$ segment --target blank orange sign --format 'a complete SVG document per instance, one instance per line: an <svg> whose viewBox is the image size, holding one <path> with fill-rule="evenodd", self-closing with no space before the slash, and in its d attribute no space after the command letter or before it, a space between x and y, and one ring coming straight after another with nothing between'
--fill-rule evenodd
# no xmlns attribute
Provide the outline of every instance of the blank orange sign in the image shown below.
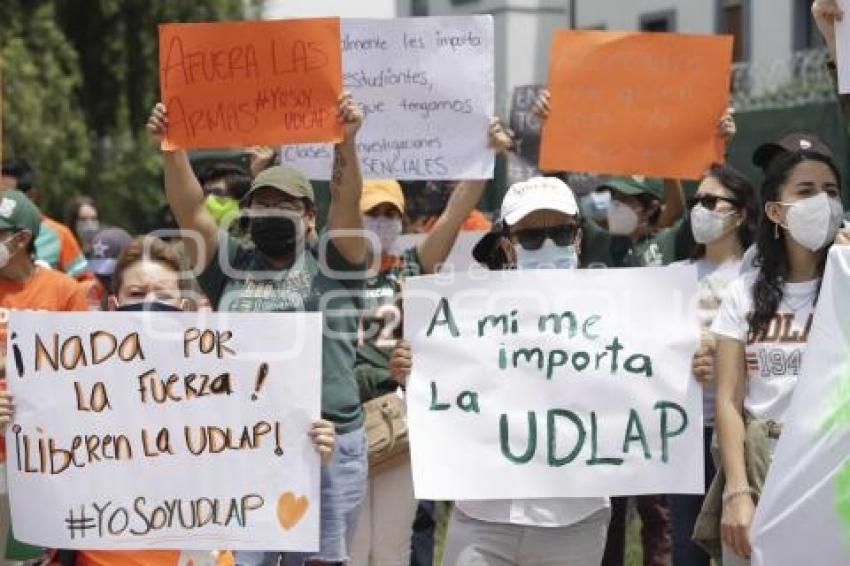
<svg viewBox="0 0 850 566"><path fill-rule="evenodd" d="M674 178L698 178L712 162L723 160L723 143L718 134L717 125L728 103L732 46L732 36L695 36L660 33L635 33L559 30L554 35L550 52L549 85L551 96L551 112L544 126L539 167L544 169L616 174L637 174Z"/></svg>
<svg viewBox="0 0 850 566"><path fill-rule="evenodd" d="M316 19L218 23L166 24L159 26L159 50L161 94L168 111L169 124L162 149L216 147L340 141L343 131L337 119L337 100L342 90L339 18Z"/></svg>

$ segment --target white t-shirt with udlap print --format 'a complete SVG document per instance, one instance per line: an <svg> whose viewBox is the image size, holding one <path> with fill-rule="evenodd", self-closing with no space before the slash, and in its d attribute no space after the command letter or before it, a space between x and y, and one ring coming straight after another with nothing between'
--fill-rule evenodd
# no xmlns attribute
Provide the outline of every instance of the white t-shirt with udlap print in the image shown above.
<svg viewBox="0 0 850 566"><path fill-rule="evenodd" d="M786 283L783 288L783 298L765 333L751 341L749 335L749 318L753 310L752 289L758 272L752 272L741 276L729 285L719 312L712 325L711 331L719 337L737 340L745 344L747 379L744 409L755 417L782 422L796 384L813 319L815 302L820 281L819 279L798 283Z"/></svg>

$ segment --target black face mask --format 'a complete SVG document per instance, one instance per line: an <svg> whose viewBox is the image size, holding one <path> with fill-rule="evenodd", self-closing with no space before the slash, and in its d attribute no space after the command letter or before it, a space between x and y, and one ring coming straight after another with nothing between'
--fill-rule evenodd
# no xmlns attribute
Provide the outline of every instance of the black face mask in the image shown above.
<svg viewBox="0 0 850 566"><path fill-rule="evenodd" d="M182 312L183 309L166 303L155 301L143 301L140 302L123 305L118 306L117 311L130 312L146 311L165 312Z"/></svg>
<svg viewBox="0 0 850 566"><path fill-rule="evenodd" d="M270 217L260 217L252 218L250 229L252 239L257 248L264 254L271 257L281 257L289 255L295 251L297 238L295 219L287 217L272 216Z"/></svg>

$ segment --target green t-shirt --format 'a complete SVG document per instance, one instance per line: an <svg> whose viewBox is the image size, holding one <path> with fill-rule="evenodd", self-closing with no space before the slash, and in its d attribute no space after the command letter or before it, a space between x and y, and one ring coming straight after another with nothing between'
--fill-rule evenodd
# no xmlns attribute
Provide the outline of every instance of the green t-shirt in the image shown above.
<svg viewBox="0 0 850 566"><path fill-rule="evenodd" d="M389 268L380 272L376 277L365 282L361 303L362 309L359 324L356 365L355 372L360 390L361 401L366 401L395 390L396 384L391 378L389 370L389 359L401 330L402 314L399 302L402 281L407 277L421 275L422 269L416 247L404 251Z"/></svg>
<svg viewBox="0 0 850 566"><path fill-rule="evenodd" d="M686 240L682 238L682 230L689 230L689 225L683 218L672 226L645 237L634 239L628 236L613 235L590 219L585 219L582 223L583 238L581 259L583 267L632 267L663 266L689 257Z"/></svg>
<svg viewBox="0 0 850 566"><path fill-rule="evenodd" d="M327 268L321 268L313 250L304 253L300 266L277 271L269 266L262 254L223 232L219 232L219 245L227 250L228 266L221 266L218 253L197 280L217 311L230 312L322 312L324 316L322 344L322 416L335 424L340 435L362 427L363 415L354 371L358 305L357 295L362 286L363 266L352 265L344 259L331 242L327 243L325 256ZM334 272L346 273L344 277L332 278Z"/></svg>

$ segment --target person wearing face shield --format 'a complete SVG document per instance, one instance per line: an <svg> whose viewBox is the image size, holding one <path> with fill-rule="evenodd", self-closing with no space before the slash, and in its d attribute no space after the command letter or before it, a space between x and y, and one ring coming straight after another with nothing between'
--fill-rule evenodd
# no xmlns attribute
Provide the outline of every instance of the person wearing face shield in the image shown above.
<svg viewBox="0 0 850 566"><path fill-rule="evenodd" d="M10 312L23 310L44 311L85 311L89 308L84 291L77 281L64 273L36 263L35 258L35 240L38 236L42 222L40 211L24 194L16 190L6 190L0 193L0 376L0 418L11 405L6 393L5 366L7 335L6 326ZM7 549L7 537L10 532L10 515L7 493L0 493L0 549ZM6 453L4 444L0 441L0 478L5 478Z"/></svg>
<svg viewBox="0 0 850 566"><path fill-rule="evenodd" d="M599 497L488 501L457 501L449 523L443 562L444 566L497 563L507 565L538 566L558 563L576 566L598 566L603 556L610 512L608 499ZM536 177L511 186L504 197L497 229L484 237L474 251L474 256L494 269L577 269L582 239L578 205L571 190L564 182L552 177ZM394 379L406 384L412 362L409 344L401 341L393 352L390 367ZM501 261L491 258L495 250Z"/></svg>
<svg viewBox="0 0 850 566"><path fill-rule="evenodd" d="M216 311L259 312L322 311L324 320L322 347L322 416L335 425L338 446L321 476L320 547L318 554L286 553L285 564L322 564L348 561L358 511L365 495L367 475L367 448L362 407L354 372L358 301L366 264L367 248L359 206L362 184L355 137L362 123L362 113L348 92L340 95L337 118L342 125L343 139L335 145L330 187L331 196L326 233L320 238L316 231L315 203L312 185L299 171L283 166L269 167L256 176L242 202L242 214L247 218L250 243L243 242L220 230L204 203L204 194L183 150L163 152L166 195L179 227L195 236L184 239L190 265L202 273L197 280ZM168 110L162 102L153 109L147 127L154 140L160 141L168 128ZM236 560L243 565L276 564L280 556L275 552L239 552ZM287 337L281 336L283 350Z"/></svg>

